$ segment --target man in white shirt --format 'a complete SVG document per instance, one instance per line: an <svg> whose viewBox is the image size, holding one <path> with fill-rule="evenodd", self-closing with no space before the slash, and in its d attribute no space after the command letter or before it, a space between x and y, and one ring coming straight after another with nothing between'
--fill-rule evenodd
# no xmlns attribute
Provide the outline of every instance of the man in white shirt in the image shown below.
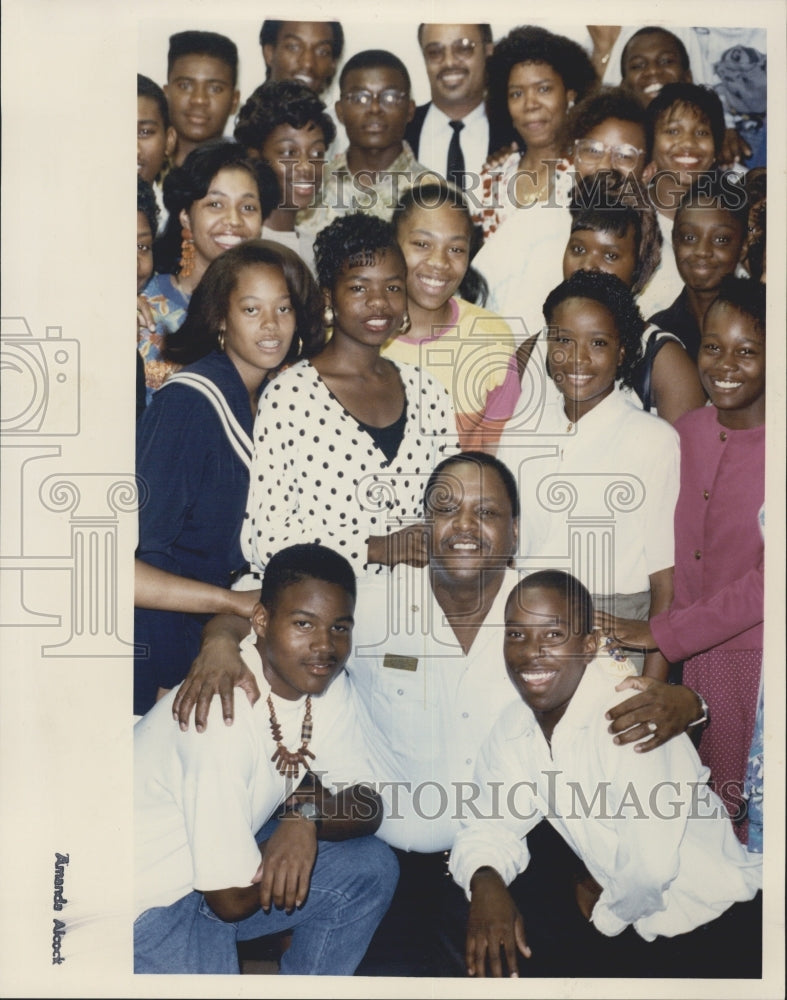
<svg viewBox="0 0 787 1000"><path fill-rule="evenodd" d="M218 724L219 701L210 708L211 725L206 735L180 730L172 723L173 691L158 702L135 726L135 897L134 952L136 973L239 973L237 942L291 930L292 942L281 958L281 974L352 974L391 898L397 878L396 859L382 841L372 836L380 822L380 800L367 783L371 773L344 669L352 641L356 578L346 559L320 545L309 544L287 547L271 559L252 619L252 633L242 642L241 655L265 696L254 705L242 704L232 729ZM309 769L320 776L324 792L310 801L292 800L282 815L276 814Z"/></svg>
<svg viewBox="0 0 787 1000"><path fill-rule="evenodd" d="M758 976L761 947L757 925L762 878L761 855L750 855L737 840L720 798L707 787L708 772L685 734L647 755L615 747L604 734L603 712L621 679L632 671L630 663L598 656L591 595L574 576L551 570L530 575L513 590L506 604L504 654L507 670L521 699L499 718L480 754L476 780L480 791L477 816L467 816L451 852L450 869L470 900L466 945L468 974L484 976L488 962L492 975L518 975L517 952L538 966L521 970L529 975ZM527 835L545 816L587 866L582 909L584 925L570 907L561 925L549 924L555 900L522 895L515 878L529 866Z"/></svg>
<svg viewBox="0 0 787 1000"><path fill-rule="evenodd" d="M405 136L419 162L455 183L460 183L455 171L478 175L487 156L501 147L504 143L497 135L491 135L484 102L486 83L486 61L493 48L491 26L487 24L419 24L418 39L421 48L430 85L431 101L417 108ZM465 182L464 187L474 186Z"/></svg>

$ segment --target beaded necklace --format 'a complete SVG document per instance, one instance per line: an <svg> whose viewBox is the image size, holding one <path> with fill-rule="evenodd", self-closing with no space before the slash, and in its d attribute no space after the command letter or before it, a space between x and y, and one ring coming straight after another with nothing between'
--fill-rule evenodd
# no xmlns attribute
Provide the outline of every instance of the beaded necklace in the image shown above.
<svg viewBox="0 0 787 1000"><path fill-rule="evenodd" d="M281 728L277 718L271 697L269 694L267 700L270 725L273 738L276 743L276 750L270 759L275 763L277 772L288 778L298 779L301 763L308 772L309 768L306 758L315 759L315 755L308 749L312 734L311 695L307 696L305 704L305 713L301 730L301 747L296 751L291 751L283 745Z"/></svg>

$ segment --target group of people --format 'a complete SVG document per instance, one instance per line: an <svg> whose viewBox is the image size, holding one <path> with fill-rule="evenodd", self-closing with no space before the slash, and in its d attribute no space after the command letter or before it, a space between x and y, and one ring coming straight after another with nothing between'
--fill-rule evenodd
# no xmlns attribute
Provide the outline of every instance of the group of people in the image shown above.
<svg viewBox="0 0 787 1000"><path fill-rule="evenodd" d="M417 31L432 98L416 108L407 67L391 50L369 49L344 57L340 23L264 21L259 35L266 80L241 104L236 45L223 34L188 30L171 36L165 86L138 75L137 471L141 495L135 569L135 972L239 972L238 942L274 938L280 973L427 976L752 976L761 969L765 320L765 40L755 29L588 28L578 38L526 24L495 40L489 25L419 24ZM338 70L339 99L331 110L320 100Z"/></svg>

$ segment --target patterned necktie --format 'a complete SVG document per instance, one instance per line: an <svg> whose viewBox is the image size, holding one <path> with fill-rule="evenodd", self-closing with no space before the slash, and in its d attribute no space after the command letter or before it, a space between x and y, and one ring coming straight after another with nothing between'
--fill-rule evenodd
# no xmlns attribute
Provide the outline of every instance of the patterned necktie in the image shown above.
<svg viewBox="0 0 787 1000"><path fill-rule="evenodd" d="M463 175L465 167L464 157L460 143L460 133L464 126L464 122L460 120L450 120L449 124L453 131L448 149L446 179L462 188L463 186Z"/></svg>

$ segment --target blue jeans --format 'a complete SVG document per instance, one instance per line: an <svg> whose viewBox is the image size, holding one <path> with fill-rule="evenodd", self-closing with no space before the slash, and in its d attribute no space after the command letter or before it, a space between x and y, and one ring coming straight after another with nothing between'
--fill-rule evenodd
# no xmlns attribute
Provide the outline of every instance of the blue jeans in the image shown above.
<svg viewBox="0 0 787 1000"><path fill-rule="evenodd" d="M305 905L289 914L274 907L267 914L261 909L238 923L224 922L213 913L201 893L194 891L169 906L147 909L134 923L134 973L192 973L239 974L236 942L292 930L292 942L281 958L280 973L294 975L352 975L365 952L371 938L391 900L398 879L398 864L392 850L376 837L371 836L339 842L320 841ZM258 843L268 838L278 821L272 819L257 834Z"/></svg>

